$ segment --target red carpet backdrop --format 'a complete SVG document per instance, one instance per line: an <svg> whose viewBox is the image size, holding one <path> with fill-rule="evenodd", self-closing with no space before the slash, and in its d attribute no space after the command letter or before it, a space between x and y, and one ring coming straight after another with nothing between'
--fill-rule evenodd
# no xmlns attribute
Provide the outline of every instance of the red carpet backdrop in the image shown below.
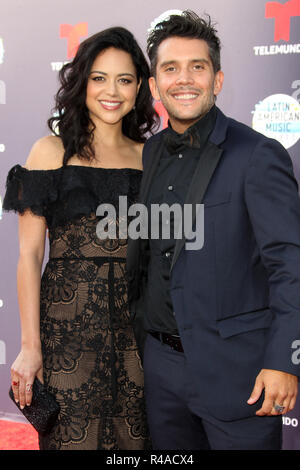
<svg viewBox="0 0 300 470"><path fill-rule="evenodd" d="M225 74L224 88L218 100L218 105L225 113L253 127L260 132L278 140L287 148L293 160L296 177L300 182L300 66L300 0L282 0L278 1L258 0L188 0L153 0L149 2L138 0L116 0L108 2L103 0L1 0L0 9L0 236L0 418L22 419L7 394L10 382L10 366L19 351L20 332L16 291L16 268L18 256L17 216L1 212L7 172L16 163L24 164L33 142L48 133L46 123L54 104L53 97L58 87L57 74L62 65L73 57L80 42L89 36L107 27L121 25L132 31L145 51L147 29L155 19L168 10L189 8L200 14L208 12L216 23L222 42L222 67ZM300 449L300 399L297 408L284 418L284 449ZM166 115L158 102L163 125L166 125Z"/></svg>

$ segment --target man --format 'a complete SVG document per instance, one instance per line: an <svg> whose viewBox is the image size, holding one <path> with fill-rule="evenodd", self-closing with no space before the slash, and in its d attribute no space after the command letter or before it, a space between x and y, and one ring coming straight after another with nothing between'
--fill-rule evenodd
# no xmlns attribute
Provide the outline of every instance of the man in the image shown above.
<svg viewBox="0 0 300 470"><path fill-rule="evenodd" d="M300 204L291 161L286 151L280 144L225 116L215 105L215 98L222 90L223 74L220 68L220 42L212 25L188 10L163 22L150 33L147 46L153 72L149 82L154 99L161 99L169 115L169 128L148 139L143 152L144 174L139 200L150 210L152 204L204 204L204 246L193 250L185 238L130 240L128 255L131 303L137 331L141 329L141 317L147 334L144 355L146 405L154 449L281 449L281 415L293 409L296 400L299 368L292 360L293 342L300 337ZM170 220L173 229L176 221Z"/></svg>

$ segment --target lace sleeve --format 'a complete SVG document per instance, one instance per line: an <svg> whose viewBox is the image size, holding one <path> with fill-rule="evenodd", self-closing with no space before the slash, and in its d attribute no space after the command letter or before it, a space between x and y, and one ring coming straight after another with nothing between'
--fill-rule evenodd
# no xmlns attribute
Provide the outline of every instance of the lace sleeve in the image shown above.
<svg viewBox="0 0 300 470"><path fill-rule="evenodd" d="M15 165L8 173L6 184L6 191L3 203L3 210L8 211L14 211L23 214L27 209L31 210L33 214L41 216L47 216L47 208L51 202L55 200L57 196L57 191L54 179L53 178L53 171L41 170L29 170L19 165Z"/></svg>

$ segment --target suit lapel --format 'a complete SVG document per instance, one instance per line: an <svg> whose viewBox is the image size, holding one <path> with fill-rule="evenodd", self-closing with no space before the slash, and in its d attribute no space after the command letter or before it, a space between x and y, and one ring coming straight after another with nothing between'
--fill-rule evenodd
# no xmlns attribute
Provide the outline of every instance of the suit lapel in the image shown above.
<svg viewBox="0 0 300 470"><path fill-rule="evenodd" d="M228 124L227 119L222 112L218 109L217 121L214 129L206 145L198 164L185 200L185 204L192 204L193 208L197 204L201 204L209 184L217 167L223 152L218 146L225 138ZM170 272L172 270L177 260L180 253L186 242L186 237L184 236L176 241ZM196 218L196 211L193 212L193 226Z"/></svg>

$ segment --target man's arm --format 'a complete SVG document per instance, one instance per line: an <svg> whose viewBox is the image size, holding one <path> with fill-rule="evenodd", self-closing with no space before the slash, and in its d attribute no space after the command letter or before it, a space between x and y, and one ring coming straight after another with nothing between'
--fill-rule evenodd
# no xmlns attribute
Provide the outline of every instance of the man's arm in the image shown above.
<svg viewBox="0 0 300 470"><path fill-rule="evenodd" d="M291 159L286 151L278 142L268 139L261 139L254 150L247 173L245 188L245 197L250 219L263 262L268 272L270 293L270 308L274 315L274 319L270 328L262 370L258 376L250 399L247 403L252 404L258 399L263 389L265 389L265 400L262 407L256 414L277 414L273 408L273 403L283 404L286 412L294 406L298 387L296 375L300 376L299 366L292 361L293 350L292 345L294 341L300 339L300 203L297 183L294 176Z"/></svg>

